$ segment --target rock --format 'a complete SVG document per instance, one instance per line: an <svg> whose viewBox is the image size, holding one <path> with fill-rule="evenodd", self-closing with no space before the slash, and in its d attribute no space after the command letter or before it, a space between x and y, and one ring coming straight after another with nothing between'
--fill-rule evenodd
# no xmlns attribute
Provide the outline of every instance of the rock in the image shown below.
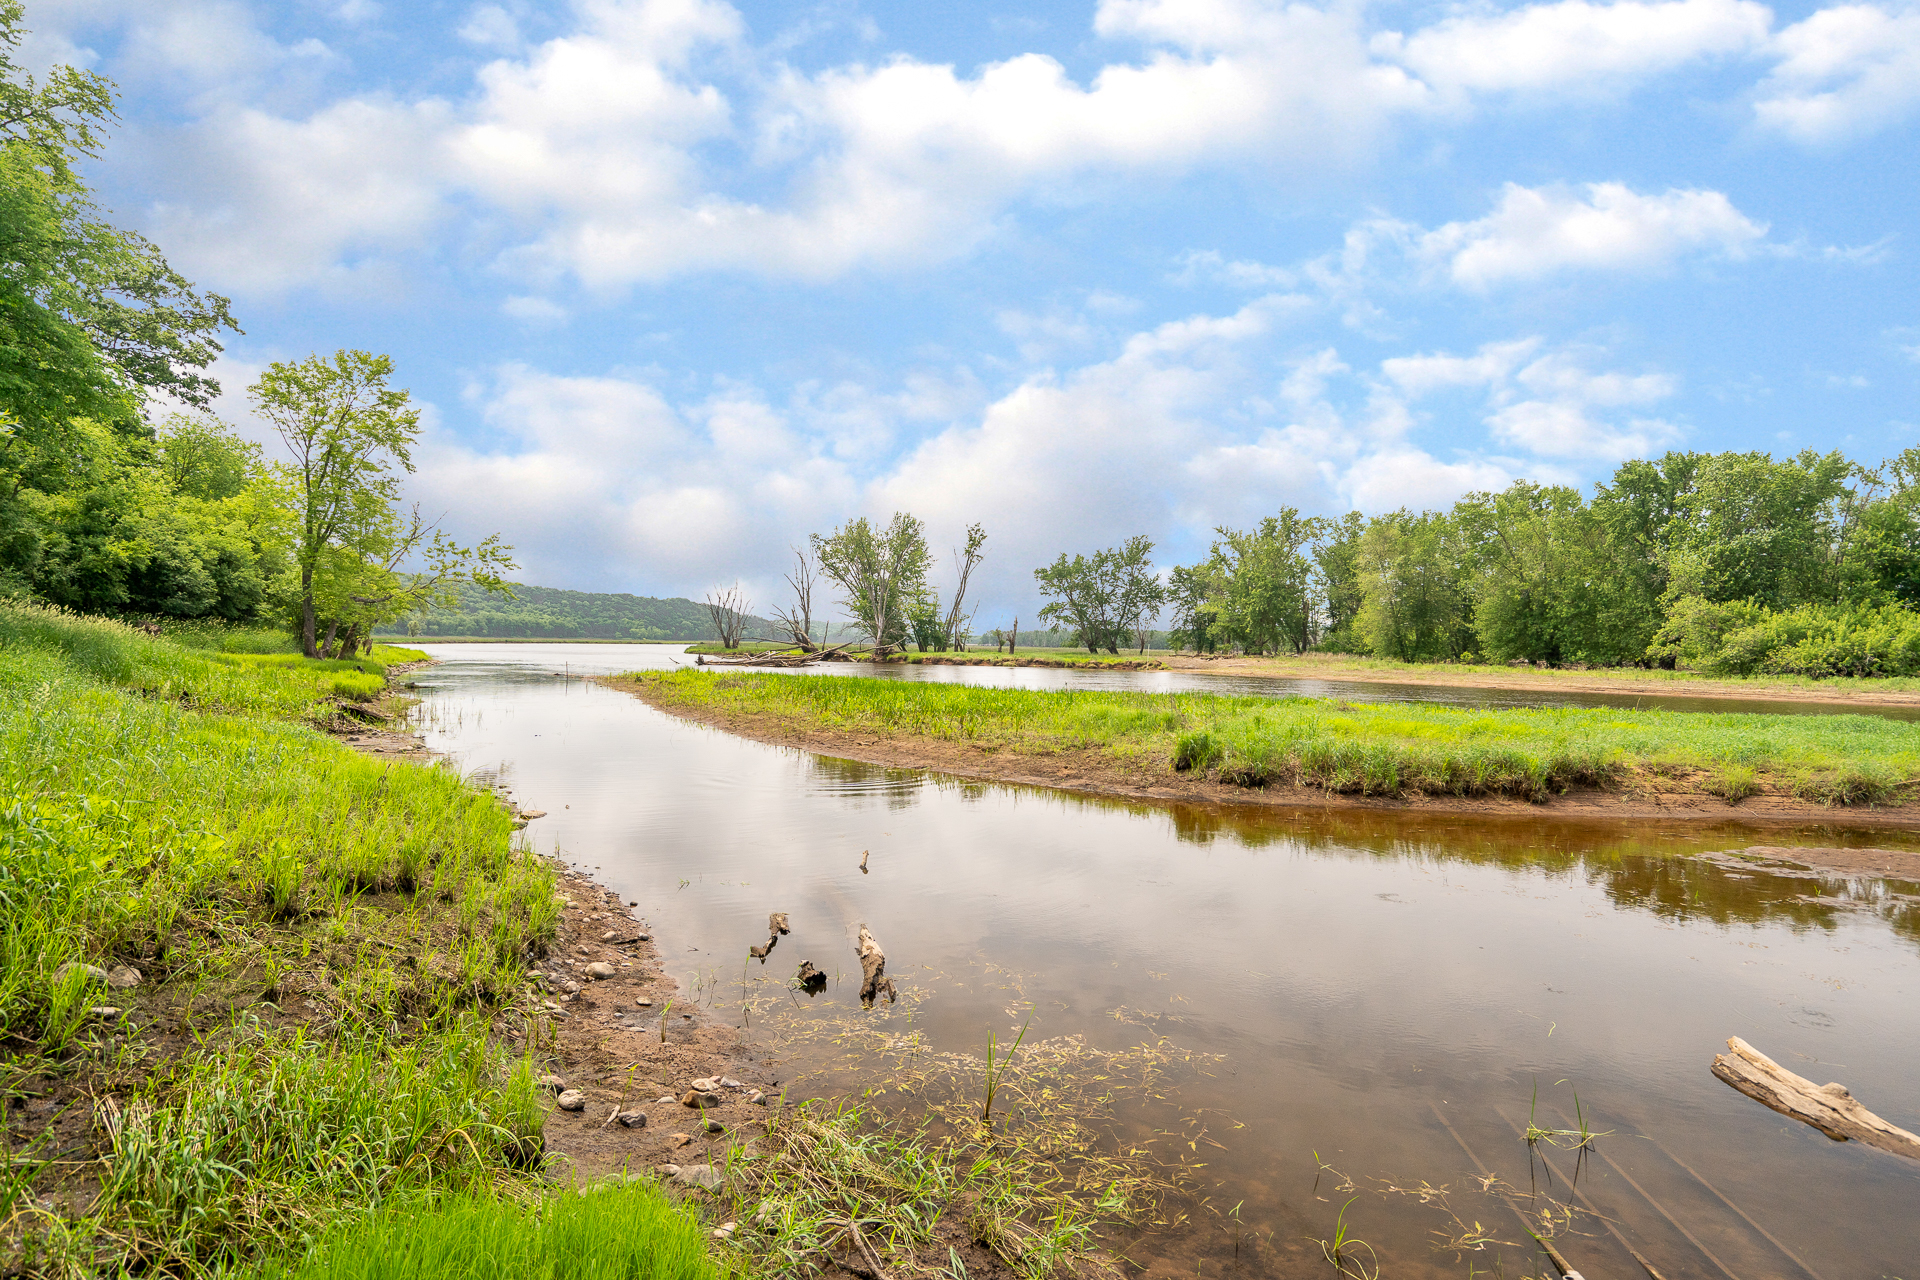
<svg viewBox="0 0 1920 1280"><path fill-rule="evenodd" d="M708 1108L719 1105L721 1100L714 1094L695 1090L690 1090L679 1100L681 1104L688 1107L698 1109Z"/></svg>
<svg viewBox="0 0 1920 1280"><path fill-rule="evenodd" d="M539 1086L555 1094L566 1091L566 1085L563 1079L556 1075L548 1074L539 1078L537 1082Z"/></svg>
<svg viewBox="0 0 1920 1280"><path fill-rule="evenodd" d="M143 974L137 969L130 966L117 966L107 973L106 982L111 987L124 990L139 986L143 980Z"/></svg>
<svg viewBox="0 0 1920 1280"><path fill-rule="evenodd" d="M642 997L635 1000L636 1006L642 1008L651 1008L653 1003L650 999Z"/></svg>
<svg viewBox="0 0 1920 1280"><path fill-rule="evenodd" d="M77 962L70 962L59 967L54 974L54 982L59 983L64 981L69 973L77 969L84 972L90 982L106 984L109 980L108 971L96 965Z"/></svg>
<svg viewBox="0 0 1920 1280"><path fill-rule="evenodd" d="M615 1118L619 1123L628 1128L644 1128L647 1123L647 1117L645 1113L638 1110L619 1112Z"/></svg>
<svg viewBox="0 0 1920 1280"><path fill-rule="evenodd" d="M535 809L525 809L520 811L519 816L522 820L531 820L540 818L546 816L546 811Z"/></svg>
<svg viewBox="0 0 1920 1280"><path fill-rule="evenodd" d="M660 1096L656 1101L660 1104L673 1104L677 1099L671 1095Z"/></svg>
<svg viewBox="0 0 1920 1280"><path fill-rule="evenodd" d="M724 1241L730 1240L737 1226L736 1222L726 1222L712 1232L714 1239Z"/></svg>
<svg viewBox="0 0 1920 1280"><path fill-rule="evenodd" d="M710 1164L695 1164L684 1166L680 1166L672 1176L676 1182L710 1191L718 1189L724 1182L723 1175Z"/></svg>
<svg viewBox="0 0 1920 1280"><path fill-rule="evenodd" d="M693 1139L690 1135L683 1133L675 1133L670 1136L672 1143L675 1147L683 1147L692 1143Z"/></svg>
<svg viewBox="0 0 1920 1280"><path fill-rule="evenodd" d="M723 1076L719 1081L720 1085L727 1088L732 1088L736 1089L744 1087L741 1082L728 1076Z"/></svg>
<svg viewBox="0 0 1920 1280"><path fill-rule="evenodd" d="M720 1081L712 1078L699 1078L691 1081L691 1088L703 1092L712 1092L720 1088Z"/></svg>
<svg viewBox="0 0 1920 1280"><path fill-rule="evenodd" d="M599 979L611 978L617 976L618 970L613 964L605 961L598 961L585 966L585 972L589 977Z"/></svg>
<svg viewBox="0 0 1920 1280"><path fill-rule="evenodd" d="M565 994L569 995L577 994L580 989L580 984L576 981L568 979L563 981L559 985L559 989Z"/></svg>
<svg viewBox="0 0 1920 1280"><path fill-rule="evenodd" d="M583 1111L586 1103L586 1095L579 1090L569 1089L560 1093L557 1100L559 1109L571 1112Z"/></svg>
<svg viewBox="0 0 1920 1280"><path fill-rule="evenodd" d="M712 1118L707 1118L703 1123L703 1127L705 1131L711 1134L719 1134L725 1132L725 1126L717 1120Z"/></svg>
<svg viewBox="0 0 1920 1280"><path fill-rule="evenodd" d="M603 943L612 943L617 941L619 937L618 931L608 930L602 934L600 941Z"/></svg>
<svg viewBox="0 0 1920 1280"><path fill-rule="evenodd" d="M768 1105L767 1095L763 1092L759 1091L755 1091L751 1096L749 1100L751 1104L764 1106Z"/></svg>
<svg viewBox="0 0 1920 1280"><path fill-rule="evenodd" d="M121 1016L122 1009L115 1006L94 1006L89 1008L89 1014L96 1017L111 1019L115 1019Z"/></svg>

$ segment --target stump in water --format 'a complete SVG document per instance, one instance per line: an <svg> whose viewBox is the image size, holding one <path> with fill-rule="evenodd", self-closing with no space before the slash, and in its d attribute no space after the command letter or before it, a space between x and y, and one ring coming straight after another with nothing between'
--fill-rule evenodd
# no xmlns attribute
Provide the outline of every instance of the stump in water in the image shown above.
<svg viewBox="0 0 1920 1280"><path fill-rule="evenodd" d="M769 931L767 943L750 946L749 953L751 957L759 959L764 963L767 956L776 945L779 937L790 933L787 912L774 912L769 915Z"/></svg>
<svg viewBox="0 0 1920 1280"><path fill-rule="evenodd" d="M864 923L860 927L857 945L857 954L861 962L863 978L860 994L863 1006L870 1007L883 992L891 1004L897 1000L897 994L892 980L884 976L885 954Z"/></svg>
<svg viewBox="0 0 1920 1280"><path fill-rule="evenodd" d="M804 961L796 973L796 979L802 989L811 996L824 989L827 979L825 973L817 969L811 961Z"/></svg>
<svg viewBox="0 0 1920 1280"><path fill-rule="evenodd" d="M1781 1113L1812 1126L1836 1141L1855 1140L1900 1155L1920 1160L1920 1137L1893 1125L1864 1108L1843 1085L1834 1082L1820 1087L1784 1068L1736 1036L1728 1039L1729 1053L1716 1055L1711 1068L1714 1075L1744 1094Z"/></svg>

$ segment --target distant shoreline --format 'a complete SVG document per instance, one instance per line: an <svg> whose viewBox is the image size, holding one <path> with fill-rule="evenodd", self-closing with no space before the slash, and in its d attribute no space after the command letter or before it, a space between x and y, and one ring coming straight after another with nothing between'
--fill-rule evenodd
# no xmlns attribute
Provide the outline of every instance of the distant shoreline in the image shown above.
<svg viewBox="0 0 1920 1280"><path fill-rule="evenodd" d="M437 644L643 644L676 645L685 646L706 643L698 640L664 640L612 638L550 637L490 637L392 636L376 633L375 640L384 643L404 642L409 646Z"/></svg>

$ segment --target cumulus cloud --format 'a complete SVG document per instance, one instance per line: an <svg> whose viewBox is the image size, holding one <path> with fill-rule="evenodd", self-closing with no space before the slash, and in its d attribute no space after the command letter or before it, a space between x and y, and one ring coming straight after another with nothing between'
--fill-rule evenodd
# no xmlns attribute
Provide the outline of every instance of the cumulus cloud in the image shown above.
<svg viewBox="0 0 1920 1280"><path fill-rule="evenodd" d="M1485 394L1485 422L1493 441L1520 449L1536 458L1610 462L1654 452L1673 443L1681 433L1673 423L1634 412L1672 397L1678 388L1674 377L1660 372L1594 371L1589 364L1606 353L1586 348L1547 349L1539 338L1487 344L1468 357L1441 353L1392 358L1382 362L1383 377L1412 402L1450 390L1474 390Z"/></svg>
<svg viewBox="0 0 1920 1280"><path fill-rule="evenodd" d="M1780 62L1760 86L1754 110L1759 124L1805 143L1829 143L1854 138L1910 116L1920 105L1920 11L1853 4L1823 9L1780 32L1773 45Z"/></svg>
<svg viewBox="0 0 1920 1280"><path fill-rule="evenodd" d="M741 13L725 0L577 0L570 31L527 47L507 5L477 4L455 23L468 46L498 52L444 100L352 92L306 107L322 82L292 71L339 62L322 41L281 44L263 33L239 0L91 0L53 16L45 47L82 50L85 31L117 29L116 67L172 86L190 117L177 141L148 138L156 186L172 181L168 233L199 221L241 235L231 279L216 254L193 264L223 288L275 291L365 269L367 256L421 249L438 221L467 209L501 246L499 262L530 283L569 277L599 291L701 271L745 271L804 279L953 258L994 234L1023 201L1073 199L1122 179L1162 184L1198 167L1308 175L1366 162L1407 121L1446 121L1462 106L1510 92L1607 93L1703 60L1740 56L1777 60L1755 106L1763 123L1799 140L1845 137L1900 117L1917 98L1915 14L1867 5L1839 5L1771 36L1769 10L1751 0L1553 0L1496 13L1464 12L1406 32L1370 30L1364 8L1240 0L1101 0L1092 27L1115 56L1083 78L1046 53L1025 53L966 71L904 55L802 71L751 38ZM1516 249L1481 243L1459 268L1484 283L1527 270L1531 261L1655 259L1703 246L1729 252L1755 228L1714 192L1678 190L1650 197L1609 185L1502 207L1507 228L1455 228ZM1186 270L1261 290L1285 285L1258 262L1190 262ZM284 236L249 233L248 224L291 228Z"/></svg>
<svg viewBox="0 0 1920 1280"><path fill-rule="evenodd" d="M1587 184L1582 193L1559 187L1532 188L1506 183L1496 209L1484 219L1448 224L1418 237L1414 256L1440 265L1456 284L1479 291L1506 282L1535 279L1566 270L1645 270L1663 268L1680 256L1693 251L1740 259L1766 236L1767 226L1747 218L1719 191L1672 189L1658 195L1642 195L1617 182Z"/></svg>
<svg viewBox="0 0 1920 1280"><path fill-rule="evenodd" d="M1751 0L1627 0L1599 5L1584 0L1561 0L1494 13L1468 12L1410 34L1387 32L1373 38L1374 51L1401 63L1444 94L1459 100L1474 92L1547 91L1555 95L1611 92L1694 61L1751 52L1765 44L1771 21L1770 9Z"/></svg>

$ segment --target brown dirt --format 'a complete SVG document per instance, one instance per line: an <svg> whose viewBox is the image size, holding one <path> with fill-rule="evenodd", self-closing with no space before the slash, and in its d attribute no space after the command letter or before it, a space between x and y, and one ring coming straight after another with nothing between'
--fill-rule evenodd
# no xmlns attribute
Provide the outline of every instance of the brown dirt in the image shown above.
<svg viewBox="0 0 1920 1280"><path fill-rule="evenodd" d="M1387 669L1359 665L1339 655L1307 655L1284 657L1213 657L1186 655L1162 658L1166 668L1209 673L1396 684L1422 684L1452 687L1767 701L1783 701L1862 706L1920 706L1920 691L1864 690L1839 686L1810 687L1718 680L1707 677L1601 676L1565 669L1514 668L1503 672L1473 671L1438 663Z"/></svg>
<svg viewBox="0 0 1920 1280"><path fill-rule="evenodd" d="M549 956L530 968L547 976L552 1010L538 1010L535 1038L545 1055L543 1068L588 1098L582 1112L551 1111L545 1127L550 1176L563 1181L582 1181L612 1173L723 1159L735 1131L765 1121L767 1110L748 1101L756 1090L766 1093L768 1106L780 1104L778 1084L732 1028L711 1024L693 1005L666 1007L678 998L678 985L664 971L649 929L613 891L556 861L559 890L567 900ZM385 758L430 760L435 756L419 737L401 729L357 726L336 732L349 747ZM721 1105L699 1111L662 1098L685 1096L693 1079L726 1077L741 1081L741 1087L721 1089ZM495 1022L502 1037L518 1047L525 1042L521 1023L508 1014ZM646 1125L632 1128L607 1120L615 1110L644 1112ZM606 960L619 971L612 979L588 979L586 965ZM718 1121L724 1132L707 1132L706 1120ZM398 672L430 664L416 663L392 668ZM556 989L564 984L578 984L573 994ZM663 1015L668 1024L664 1040L659 1025Z"/></svg>
<svg viewBox="0 0 1920 1280"><path fill-rule="evenodd" d="M1539 804L1511 798L1414 795L1361 797L1296 786L1245 788L1174 770L1166 760L1118 757L1096 748L1018 751L909 735L888 735L795 725L779 717L674 705L646 682L608 679L602 682L628 692L662 711L759 741L889 767L925 768L961 777L1158 802L1215 807L1262 807L1284 810L1410 811L1581 820L1647 820L1803 826L1811 822L1838 827L1920 829L1920 804L1838 809L1786 796L1753 796L1734 805L1702 792L1659 788L1660 779L1647 779L1621 790L1578 788Z"/></svg>

